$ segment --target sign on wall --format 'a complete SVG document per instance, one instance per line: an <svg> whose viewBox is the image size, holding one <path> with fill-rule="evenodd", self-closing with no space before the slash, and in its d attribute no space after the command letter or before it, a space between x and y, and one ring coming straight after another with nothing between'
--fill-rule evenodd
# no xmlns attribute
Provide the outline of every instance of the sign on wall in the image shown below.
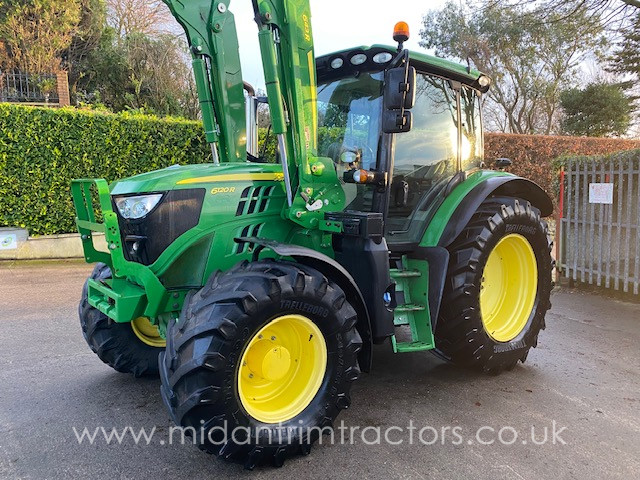
<svg viewBox="0 0 640 480"><path fill-rule="evenodd" d="M589 203L596 204L613 204L613 183L589 183Z"/></svg>

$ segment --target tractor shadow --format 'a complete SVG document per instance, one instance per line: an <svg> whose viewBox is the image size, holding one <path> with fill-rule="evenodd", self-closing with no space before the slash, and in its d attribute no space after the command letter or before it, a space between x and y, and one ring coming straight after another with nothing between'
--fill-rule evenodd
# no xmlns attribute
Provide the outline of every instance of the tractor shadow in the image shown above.
<svg viewBox="0 0 640 480"><path fill-rule="evenodd" d="M491 375L474 370L456 366L441 359L429 351L394 354L389 344L373 346L373 365L370 374L364 374L360 377L365 383L369 381L390 383L399 388L407 382L424 387L431 387L449 385L453 387L457 384L466 384L470 382L479 381L493 383L500 383L500 378L511 378L515 376L519 377L531 375L535 376L535 371L519 363L511 372L505 371L498 375Z"/></svg>
<svg viewBox="0 0 640 480"><path fill-rule="evenodd" d="M541 373L529 364L519 364L512 370L496 375L490 375L452 365L427 352L418 352L394 355L389 345L374 346L374 361L371 373L363 373L352 389L352 408L346 412L347 422L363 426L404 425L411 420L427 421L439 426L447 418L463 419L466 413L482 406L483 414L499 416L506 403L522 394L529 386L540 382ZM359 407L366 403L365 410Z"/></svg>

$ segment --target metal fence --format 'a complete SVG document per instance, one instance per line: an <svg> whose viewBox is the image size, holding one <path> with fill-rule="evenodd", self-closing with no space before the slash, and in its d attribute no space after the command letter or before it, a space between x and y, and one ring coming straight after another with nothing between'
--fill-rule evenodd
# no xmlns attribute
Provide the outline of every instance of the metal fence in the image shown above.
<svg viewBox="0 0 640 480"><path fill-rule="evenodd" d="M59 98L57 86L58 82L56 74L30 74L20 73L0 72L0 102L43 104L55 104L59 103Z"/></svg>
<svg viewBox="0 0 640 480"><path fill-rule="evenodd" d="M573 281L639 294L640 278L640 153L635 152L611 157L577 161L570 160L560 176L560 221L558 261L561 274Z"/></svg>

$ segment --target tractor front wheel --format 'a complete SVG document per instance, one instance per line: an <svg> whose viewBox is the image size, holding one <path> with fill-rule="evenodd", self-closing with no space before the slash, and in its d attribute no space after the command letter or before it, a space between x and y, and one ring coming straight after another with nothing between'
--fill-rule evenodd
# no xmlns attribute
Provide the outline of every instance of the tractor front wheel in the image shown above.
<svg viewBox="0 0 640 480"><path fill-rule="evenodd" d="M490 198L483 203L460 235L449 248L450 254L449 271L442 302L441 314L435 329L436 353L454 363L494 373L513 368L518 361L525 361L530 348L536 347L540 330L545 328L545 315L550 306L553 262L550 254L552 244L549 238L546 223L541 219L539 211L526 200L511 198Z"/></svg>
<svg viewBox="0 0 640 480"><path fill-rule="evenodd" d="M147 318L141 317L129 323L116 323L88 303L88 280L84 286L78 311L83 335L90 348L104 362L119 372L132 374L137 377L145 375L158 376L158 354L164 350L165 341L160 335L156 326L152 325ZM110 267L102 263L98 263L89 278L97 280L105 280L112 277Z"/></svg>
<svg viewBox="0 0 640 480"><path fill-rule="evenodd" d="M340 287L316 270L299 264L269 260L241 264L225 273L215 273L200 291L188 295L179 320L170 322L167 335L167 350L160 356L161 394L172 418L201 449L250 468L267 462L279 467L288 456L309 452L311 445L321 435L329 432L338 413L349 406L351 384L359 375L357 355L362 343L356 328L357 316Z"/></svg>

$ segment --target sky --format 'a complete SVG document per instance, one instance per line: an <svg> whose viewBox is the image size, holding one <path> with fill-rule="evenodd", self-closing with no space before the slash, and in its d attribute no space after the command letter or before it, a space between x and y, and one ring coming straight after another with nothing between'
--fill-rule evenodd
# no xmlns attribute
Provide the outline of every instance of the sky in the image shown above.
<svg viewBox="0 0 640 480"><path fill-rule="evenodd" d="M410 25L411 39L404 45L411 50L426 51L419 46L419 32L423 15L429 10L441 7L446 0L310 0L313 32L316 56L356 46L380 43L393 45L392 33L395 23L402 20ZM264 88L264 83L257 37L257 27L253 19L252 1L246 0L231 0L229 10L234 13L238 33L243 74L243 79L257 88Z"/></svg>

